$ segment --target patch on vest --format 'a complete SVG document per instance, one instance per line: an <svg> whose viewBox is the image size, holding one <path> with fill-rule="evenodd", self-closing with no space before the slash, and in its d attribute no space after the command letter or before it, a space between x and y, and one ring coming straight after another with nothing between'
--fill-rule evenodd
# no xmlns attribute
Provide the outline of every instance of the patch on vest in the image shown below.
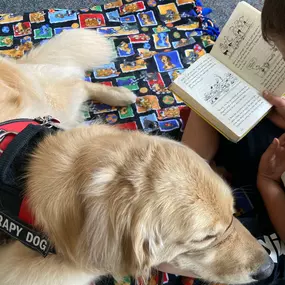
<svg viewBox="0 0 285 285"><path fill-rule="evenodd" d="M0 230L1 230L7 234L21 242L25 245L37 251L43 255L45 258L49 252L51 245L47 238L44 235L37 232L31 229L12 218L6 214L4 212L0 211Z"/></svg>

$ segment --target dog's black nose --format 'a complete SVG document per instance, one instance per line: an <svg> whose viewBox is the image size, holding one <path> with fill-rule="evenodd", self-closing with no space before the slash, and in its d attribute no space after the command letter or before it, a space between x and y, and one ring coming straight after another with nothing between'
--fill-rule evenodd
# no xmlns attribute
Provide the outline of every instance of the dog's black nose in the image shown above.
<svg viewBox="0 0 285 285"><path fill-rule="evenodd" d="M258 281L263 280L269 277L272 273L274 268L274 264L271 258L269 256L267 260L255 273L254 272L251 276L254 280Z"/></svg>

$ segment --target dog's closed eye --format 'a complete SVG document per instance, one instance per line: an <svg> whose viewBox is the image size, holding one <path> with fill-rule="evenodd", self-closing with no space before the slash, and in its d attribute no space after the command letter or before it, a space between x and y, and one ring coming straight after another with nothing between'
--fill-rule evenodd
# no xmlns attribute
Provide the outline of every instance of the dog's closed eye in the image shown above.
<svg viewBox="0 0 285 285"><path fill-rule="evenodd" d="M202 240L202 241L206 241L210 240L217 237L215 236L217 235L208 235L203 239Z"/></svg>
<svg viewBox="0 0 285 285"><path fill-rule="evenodd" d="M205 237L201 239L193 240L194 244L196 242L202 243L201 242L211 241L211 240L216 238L218 236L216 235L209 235L205 236Z"/></svg>

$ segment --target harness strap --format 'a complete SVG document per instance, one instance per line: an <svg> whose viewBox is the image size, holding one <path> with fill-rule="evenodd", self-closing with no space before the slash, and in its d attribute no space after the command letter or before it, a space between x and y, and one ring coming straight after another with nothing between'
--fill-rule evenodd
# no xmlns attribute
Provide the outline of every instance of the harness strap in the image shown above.
<svg viewBox="0 0 285 285"><path fill-rule="evenodd" d="M31 226L25 224L21 221L13 217L7 212L0 210L0 230L1 230L13 238L19 241L28 247L40 253L45 258L49 253L56 253L52 247L50 242L46 236L42 233L33 229Z"/></svg>
<svg viewBox="0 0 285 285"><path fill-rule="evenodd" d="M45 257L50 253L55 253L48 238L34 227L34 219L27 202L24 191L24 186L25 182L22 178L24 177L26 166L30 155L41 140L47 135L52 134L56 129L50 121L47 125L47 120L30 120L25 119L21 120L13 120L0 124L0 189L1 193L0 198L0 229L13 238L18 240L30 248L39 252Z"/></svg>

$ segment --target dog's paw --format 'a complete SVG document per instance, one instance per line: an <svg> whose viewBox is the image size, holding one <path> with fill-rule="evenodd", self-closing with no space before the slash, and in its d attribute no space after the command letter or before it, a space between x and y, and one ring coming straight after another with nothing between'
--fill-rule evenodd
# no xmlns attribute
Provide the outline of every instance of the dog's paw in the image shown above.
<svg viewBox="0 0 285 285"><path fill-rule="evenodd" d="M113 98L116 102L116 106L126 106L136 102L136 96L133 92L128 89L124 87L112 87L112 96Z"/></svg>

